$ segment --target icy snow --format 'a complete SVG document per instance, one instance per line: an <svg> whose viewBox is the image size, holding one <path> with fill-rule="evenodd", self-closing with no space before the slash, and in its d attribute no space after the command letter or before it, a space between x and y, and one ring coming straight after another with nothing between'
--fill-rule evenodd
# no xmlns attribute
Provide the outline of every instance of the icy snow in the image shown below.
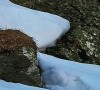
<svg viewBox="0 0 100 90"><path fill-rule="evenodd" d="M51 88L51 90L100 90L100 66L96 65L88 64L84 64L76 62L66 60L57 58L52 56L40 53L38 53L38 56L39 64L41 67L43 71L42 76L43 81L46 83L48 88Z"/></svg>
<svg viewBox="0 0 100 90"><path fill-rule="evenodd" d="M45 89L31 86L27 86L22 84L16 83L6 82L2 80L0 80L0 90L47 90L49 89Z"/></svg>
<svg viewBox="0 0 100 90"><path fill-rule="evenodd" d="M55 41L59 38L62 36L60 35L62 35L69 30L70 26L70 25L69 21L60 17L59 16L48 13L38 11L29 9L12 3L8 0L0 0L0 28L6 29L9 28L15 29L19 29L21 30L35 39L37 44L40 49L45 47L54 45Z"/></svg>

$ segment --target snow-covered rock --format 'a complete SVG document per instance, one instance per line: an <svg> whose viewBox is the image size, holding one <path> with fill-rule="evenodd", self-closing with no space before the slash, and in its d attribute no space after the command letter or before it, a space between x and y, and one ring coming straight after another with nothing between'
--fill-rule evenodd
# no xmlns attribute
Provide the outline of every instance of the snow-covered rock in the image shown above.
<svg viewBox="0 0 100 90"><path fill-rule="evenodd" d="M62 18L56 15L54 15L47 13L34 10L33 10L20 6L17 5L12 3L8 0L0 0L0 28L7 29L5 28L19 29L26 33L35 39L37 44L40 49L48 46L54 45L55 41L60 37L61 37L61 35L68 31L70 27L70 25L69 21Z"/></svg>
<svg viewBox="0 0 100 90"><path fill-rule="evenodd" d="M43 72L42 73L42 78L43 80L46 84L47 88L51 88L51 90L100 90L100 66L96 65L88 64L84 64L76 62L64 60L65 59L60 59L52 56L40 53L38 53L38 56L39 64Z"/></svg>

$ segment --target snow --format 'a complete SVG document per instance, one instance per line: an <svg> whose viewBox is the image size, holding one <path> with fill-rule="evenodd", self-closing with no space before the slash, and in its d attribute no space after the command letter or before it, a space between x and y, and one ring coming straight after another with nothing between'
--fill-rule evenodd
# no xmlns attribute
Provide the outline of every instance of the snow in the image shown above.
<svg viewBox="0 0 100 90"><path fill-rule="evenodd" d="M34 38L40 50L41 49L42 49L48 46L50 46L54 45L56 40L61 37L64 33L68 31L70 27L70 25L69 21L60 17L59 16L48 13L43 12L29 9L12 3L8 0L0 0L0 28L6 29L9 28L15 29L19 29L30 36Z"/></svg>
<svg viewBox="0 0 100 90"><path fill-rule="evenodd" d="M96 65L88 64L84 64L76 62L66 60L57 58L52 56L40 53L38 53L38 57L39 63L40 66L43 71L42 76L43 81L47 84L47 88L51 88L51 90L100 90L100 66Z"/></svg>
<svg viewBox="0 0 100 90"><path fill-rule="evenodd" d="M0 80L0 90L47 90L49 89L45 89L31 86L27 86L22 84L16 83L6 82L2 80Z"/></svg>
<svg viewBox="0 0 100 90"><path fill-rule="evenodd" d="M65 90L63 89L68 90L74 90L72 89L77 90L81 90L79 89L84 90L88 90L88 87L81 81L79 77L72 75L66 72L61 70L61 69L54 68L50 68L50 69L43 72L42 77L43 81L47 84L46 87L51 89L52 90Z"/></svg>
<svg viewBox="0 0 100 90"><path fill-rule="evenodd" d="M52 56L40 53L38 53L38 56L39 64L43 72L42 73L42 79L46 84L46 88L49 88L47 89L40 88L38 87L28 86L17 83L6 82L2 80L0 80L0 90L100 90L100 66L96 65L88 64L84 64L76 62L66 60L57 58ZM29 9L12 3L8 0L0 0L0 28L7 29L7 28L18 29L22 30L22 31L35 39L39 49L42 49L46 47L54 45L54 44L58 38L59 38L70 29L70 25L69 21L62 18L56 15L55 15L48 13L38 11Z"/></svg>

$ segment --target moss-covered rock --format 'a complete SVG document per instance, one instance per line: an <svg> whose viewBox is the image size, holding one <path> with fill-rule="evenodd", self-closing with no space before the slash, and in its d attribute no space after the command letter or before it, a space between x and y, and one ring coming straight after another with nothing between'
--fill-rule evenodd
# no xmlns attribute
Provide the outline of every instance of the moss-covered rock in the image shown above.
<svg viewBox="0 0 100 90"><path fill-rule="evenodd" d="M37 48L35 44L35 43L32 38L23 33L18 30L12 30L8 29L10 30L0 30L0 79L2 79L6 81L20 83L29 85L40 86L41 82L40 77L39 70L37 66Z"/></svg>
<svg viewBox="0 0 100 90"><path fill-rule="evenodd" d="M47 49L45 53L46 53L57 56L58 57L73 60L80 62L89 63L100 64L100 29L100 1L98 0L25 0L23 4L23 2L18 2L21 0L11 0L12 2L17 3L26 7L43 11L48 12L55 14L56 14L67 19L71 22L71 28L69 32L70 33L66 33L65 36L61 37L63 38L57 42L55 47L49 48Z"/></svg>

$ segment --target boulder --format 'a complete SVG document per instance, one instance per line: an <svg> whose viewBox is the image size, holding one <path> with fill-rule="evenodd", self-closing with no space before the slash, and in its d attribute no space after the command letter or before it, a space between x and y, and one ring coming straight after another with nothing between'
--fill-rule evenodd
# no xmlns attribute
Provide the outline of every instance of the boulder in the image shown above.
<svg viewBox="0 0 100 90"><path fill-rule="evenodd" d="M40 84L40 78L39 71L37 65L38 61L37 63L37 48L35 43L33 39L22 32L18 30L13 30L10 29L6 30L0 30L0 79L10 82L26 84L27 85L40 86L41 82Z"/></svg>

